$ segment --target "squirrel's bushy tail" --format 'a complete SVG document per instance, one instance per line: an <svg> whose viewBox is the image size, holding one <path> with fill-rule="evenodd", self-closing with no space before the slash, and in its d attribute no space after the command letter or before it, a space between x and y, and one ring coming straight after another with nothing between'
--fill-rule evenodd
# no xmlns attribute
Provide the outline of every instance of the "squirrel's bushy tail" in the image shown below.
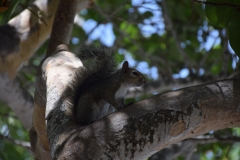
<svg viewBox="0 0 240 160"><path fill-rule="evenodd" d="M102 46L98 47L94 45L90 44L92 45L85 45L81 46L77 55L84 64L88 72L88 76L87 74L85 78L86 78L85 83L91 83L96 80L99 80L108 76L116 72L117 68L117 64L115 60L115 55L112 50L106 47Z"/></svg>
<svg viewBox="0 0 240 160"><path fill-rule="evenodd" d="M64 97L68 99L68 103L72 109L72 110L75 114L77 112L75 110L77 105L79 97L84 90L86 89L94 82L109 76L115 72L117 71L117 64L115 60L115 55L114 55L112 50L106 47L100 46L102 47L97 47L93 45L82 45L77 53L77 57L83 62L84 67L80 67L76 69L75 76L73 79L73 81L69 86L66 91Z"/></svg>

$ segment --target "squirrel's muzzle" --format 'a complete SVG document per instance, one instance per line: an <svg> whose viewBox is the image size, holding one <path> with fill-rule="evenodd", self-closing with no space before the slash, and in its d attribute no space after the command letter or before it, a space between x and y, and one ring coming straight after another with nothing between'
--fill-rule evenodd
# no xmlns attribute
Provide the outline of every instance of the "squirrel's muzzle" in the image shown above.
<svg viewBox="0 0 240 160"><path fill-rule="evenodd" d="M139 87L145 84L146 83L146 79L144 78L140 78L137 84Z"/></svg>

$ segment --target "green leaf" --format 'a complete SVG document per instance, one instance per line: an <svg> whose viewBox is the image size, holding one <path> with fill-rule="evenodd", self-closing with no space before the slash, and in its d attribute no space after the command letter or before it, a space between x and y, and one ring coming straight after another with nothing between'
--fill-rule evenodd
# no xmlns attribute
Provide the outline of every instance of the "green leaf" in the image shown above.
<svg viewBox="0 0 240 160"><path fill-rule="evenodd" d="M222 65L220 64L215 64L217 65L213 65L211 69L211 73L214 75L215 73L215 75L219 73L221 70Z"/></svg>
<svg viewBox="0 0 240 160"><path fill-rule="evenodd" d="M8 10L3 13L2 13L1 17L2 15L2 18L0 24L2 24L2 25L7 23L11 17L18 5L20 1L21 0L17 0L13 1L10 1L10 5L8 9Z"/></svg>
<svg viewBox="0 0 240 160"><path fill-rule="evenodd" d="M118 54L116 54L115 59L116 57L116 61L120 63L120 62L124 61L124 55Z"/></svg>
<svg viewBox="0 0 240 160"><path fill-rule="evenodd" d="M226 28L231 19L237 14L237 10L235 8L227 6L217 6L207 5L206 3L206 7L205 10L206 16L209 21L212 25L217 27ZM229 1L223 0L207 0L207 2L222 3L235 4L235 1L233 0L227 0Z"/></svg>
<svg viewBox="0 0 240 160"><path fill-rule="evenodd" d="M240 56L240 32L238 32L238 31L240 27L240 13L238 16L234 18L229 22L228 29L229 41L231 46L237 55Z"/></svg>

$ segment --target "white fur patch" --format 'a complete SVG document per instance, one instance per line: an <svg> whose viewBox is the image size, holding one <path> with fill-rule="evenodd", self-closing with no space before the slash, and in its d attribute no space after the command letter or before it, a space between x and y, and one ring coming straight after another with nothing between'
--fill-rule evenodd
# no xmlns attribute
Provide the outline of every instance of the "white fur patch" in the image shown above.
<svg viewBox="0 0 240 160"><path fill-rule="evenodd" d="M115 94L115 99L124 98L126 94L129 87L127 87L127 86L122 84Z"/></svg>
<svg viewBox="0 0 240 160"><path fill-rule="evenodd" d="M99 110L100 110L98 119L102 117L108 112L109 105L110 104L105 101L105 100L101 100L98 102Z"/></svg>

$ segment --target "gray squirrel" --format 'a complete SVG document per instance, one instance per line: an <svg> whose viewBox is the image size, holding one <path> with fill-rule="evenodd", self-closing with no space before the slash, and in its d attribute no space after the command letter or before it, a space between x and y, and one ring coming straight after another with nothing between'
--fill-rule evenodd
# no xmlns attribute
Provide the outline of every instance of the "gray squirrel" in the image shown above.
<svg viewBox="0 0 240 160"><path fill-rule="evenodd" d="M114 110L114 109L118 110L124 108L130 104L124 105L124 99L128 89L133 87L137 87L141 86L146 83L146 79L140 72L135 69L129 68L127 60L124 62L121 69L117 70L117 65L115 61L114 55L110 50L105 47L98 48L93 45L89 45L87 46L81 46L78 57L84 62L86 62L85 68L78 71L76 71L76 77L73 83L74 93L73 91L71 102L74 107L75 121L79 124L83 125L87 125L100 118L108 114ZM84 80L82 82L78 82L77 78L84 76Z"/></svg>

